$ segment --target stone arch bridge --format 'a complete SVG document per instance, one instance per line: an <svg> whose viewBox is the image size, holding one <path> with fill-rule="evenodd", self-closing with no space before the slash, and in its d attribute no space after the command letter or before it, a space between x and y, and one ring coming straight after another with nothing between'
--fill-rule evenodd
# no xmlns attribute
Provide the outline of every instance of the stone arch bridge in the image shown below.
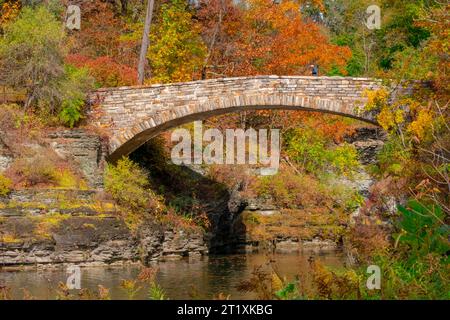
<svg viewBox="0 0 450 320"><path fill-rule="evenodd" d="M325 112L355 118L375 125L376 114L363 110L366 100L363 96L363 91L367 89L377 89L381 87L381 80L365 78L333 77L277 76L256 76L207 80L159 85L99 89L90 96L91 109L89 115L89 122L107 131L109 136L109 154L108 161L114 162L122 156L127 155L164 130L189 122L236 111L262 109L287 109Z"/></svg>

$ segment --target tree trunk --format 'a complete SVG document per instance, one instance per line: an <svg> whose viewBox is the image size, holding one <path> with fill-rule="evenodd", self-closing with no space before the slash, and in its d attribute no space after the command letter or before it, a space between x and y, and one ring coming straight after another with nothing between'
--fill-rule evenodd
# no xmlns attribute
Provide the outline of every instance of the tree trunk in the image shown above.
<svg viewBox="0 0 450 320"><path fill-rule="evenodd" d="M148 48L149 44L149 35L152 18L154 4L154 0L148 0L146 14L145 22L141 48L139 61L138 66L138 84L141 85L143 84L144 78L146 58Z"/></svg>
<svg viewBox="0 0 450 320"><path fill-rule="evenodd" d="M122 0L120 1L121 3L121 7L122 15L124 15L125 16L127 12L128 2L128 0Z"/></svg>
<svg viewBox="0 0 450 320"><path fill-rule="evenodd" d="M205 80L207 76L206 71L207 65L209 61L211 55L216 41L216 38L222 23L222 12L224 5L222 0L220 6L218 21L214 30L210 44L208 50L206 57L205 57L202 69L202 80Z"/></svg>

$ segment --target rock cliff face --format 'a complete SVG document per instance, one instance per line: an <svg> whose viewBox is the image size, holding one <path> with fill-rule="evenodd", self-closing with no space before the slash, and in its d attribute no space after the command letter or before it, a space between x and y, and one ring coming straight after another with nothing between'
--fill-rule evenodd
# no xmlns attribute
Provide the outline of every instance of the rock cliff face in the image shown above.
<svg viewBox="0 0 450 320"><path fill-rule="evenodd" d="M293 252L313 249L319 251L336 250L341 242L341 232L345 229L345 225L334 221L328 224L327 221L317 223L317 216L308 212L291 210L281 210L268 203L261 202L253 200L233 223L233 231L236 236L236 250L240 252L250 252L257 251L261 248L266 248L280 252Z"/></svg>
<svg viewBox="0 0 450 320"><path fill-rule="evenodd" d="M381 128L375 127L364 127L356 130L355 134L352 135L345 138L346 142L347 142L355 146L359 154L359 160L363 165L372 164L377 161L377 153L380 151L384 144L384 142L387 138L386 134Z"/></svg>
<svg viewBox="0 0 450 320"><path fill-rule="evenodd" d="M41 143L51 147L61 158L69 160L76 164L92 190L26 189L12 192L6 197L0 198L0 266L72 263L84 265L97 265L114 264L139 261L143 263L164 259L174 259L186 256L195 256L207 254L208 248L202 231L186 231L158 224L150 219L136 230L132 229L125 223L120 211L112 200L107 198L102 191L105 157L108 152L107 146L99 135L83 129L50 132ZM14 160L14 156L3 142L0 134L0 173L6 170ZM36 148L42 146L36 143Z"/></svg>
<svg viewBox="0 0 450 320"><path fill-rule="evenodd" d="M96 200L97 192L91 191L63 191L59 190L35 191L12 192L7 198L1 198L0 215L0 266L72 263L83 265L105 265L139 261L145 264L155 260L179 258L183 256L194 256L207 254L208 250L204 242L202 232L189 232L168 228L152 223L143 224L138 230L132 231L125 223L113 205L103 200L101 203ZM76 203L68 199L76 199Z"/></svg>
<svg viewBox="0 0 450 320"><path fill-rule="evenodd" d="M112 200L105 198L101 191L104 159L108 151L106 145L98 135L82 130L66 130L48 134L47 142L62 158L70 158L79 164L82 172L93 190L30 190L14 191L4 198L0 198L0 265L22 265L72 263L92 265L112 264L137 261L148 263L155 260L203 255L209 252L224 252L236 249L252 250L263 243L249 236L249 227L243 220L260 216L264 220L270 220L273 216L282 215L279 208L272 205L265 199L247 199L242 197L238 187L229 191L225 197L209 204L212 227L209 233L191 232L166 227L149 221L135 230L131 230L124 221ZM335 247L339 241L335 232L324 234L320 226L315 229L310 226L317 222L302 220L311 232L302 236L281 235L268 244L278 250L300 250L300 247L309 245L324 249ZM362 128L346 140L357 148L362 164L370 164L375 162L377 153L383 145L384 136L380 130L375 128ZM365 197L369 194L369 187L374 181L363 171L358 182L347 181ZM0 172L6 169L13 158L0 140Z"/></svg>
<svg viewBox="0 0 450 320"><path fill-rule="evenodd" d="M57 154L64 159L70 158L79 165L79 168L92 188L101 188L103 185L103 173L105 162L105 157L108 152L106 143L104 143L99 135L83 130L65 130L63 131L56 131L49 134L47 140L50 145Z"/></svg>
<svg viewBox="0 0 450 320"><path fill-rule="evenodd" d="M225 253L234 251L237 243L239 243L241 235L236 231L234 225L240 216L247 204L245 199L241 197L238 186L236 186L233 190L229 190L229 194L212 206L212 210L209 211L208 216L211 222L211 227L207 235L208 246L209 246L211 252L216 253Z"/></svg>
<svg viewBox="0 0 450 320"><path fill-rule="evenodd" d="M33 141L27 145L28 148L36 150L40 152L45 152L47 146L51 147L60 158L73 161L77 166L92 189L101 189L103 186L103 174L105 163L105 158L108 153L108 146L98 134L81 129L72 130L63 130L50 132L40 141ZM5 134L0 131L0 173L5 172L15 159L15 155L1 138Z"/></svg>
<svg viewBox="0 0 450 320"><path fill-rule="evenodd" d="M240 251L253 251L262 246L267 246L278 251L296 251L313 248L317 250L334 250L341 244L343 232L349 223L353 222L355 217L359 215L359 209L343 221L339 219L302 210L284 210L273 205L273 201L269 199L247 199L239 197L239 193L235 191L230 198L230 206L234 208L239 207L238 211L225 215L228 219L223 218L222 228L228 230L228 240L229 245ZM342 184L358 192L363 197L367 199L370 195L370 188L375 181L365 170L364 165L376 163L378 153L383 146L386 135L380 128L372 127L358 128L352 136L345 137L346 142L352 144L357 149L359 161L363 165L357 174L357 178L350 180L343 176L336 179L336 184Z"/></svg>

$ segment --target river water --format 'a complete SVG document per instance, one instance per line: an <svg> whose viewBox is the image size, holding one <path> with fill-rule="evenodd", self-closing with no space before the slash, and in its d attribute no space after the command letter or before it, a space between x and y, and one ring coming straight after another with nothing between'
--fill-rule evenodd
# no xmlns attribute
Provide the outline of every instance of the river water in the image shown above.
<svg viewBox="0 0 450 320"><path fill-rule="evenodd" d="M303 282L309 282L310 264L311 257L327 266L340 267L345 264L345 256L341 251L324 252L320 253L311 251L297 253L285 254L266 254L260 253L210 256L200 258L161 262L157 264L158 271L156 279L158 283L164 290L168 299L211 299L221 293L228 295L233 299L251 299L256 297L254 293L242 292L236 288L242 281L250 279L255 268L262 266L266 268L270 265L280 276L290 281L296 279L297 274L307 275L301 278ZM55 289L60 281L65 283L68 276L65 269L49 269L45 270L10 271L0 270L0 285L9 287L14 298L20 299L24 296L22 288L26 288L35 299L55 299ZM139 267L135 266L125 267L91 267L81 268L81 287L96 290L98 284L108 288L112 299L127 299L127 295L120 285L121 281L125 279L135 279L139 273ZM135 299L147 299L148 290L143 289L136 294Z"/></svg>

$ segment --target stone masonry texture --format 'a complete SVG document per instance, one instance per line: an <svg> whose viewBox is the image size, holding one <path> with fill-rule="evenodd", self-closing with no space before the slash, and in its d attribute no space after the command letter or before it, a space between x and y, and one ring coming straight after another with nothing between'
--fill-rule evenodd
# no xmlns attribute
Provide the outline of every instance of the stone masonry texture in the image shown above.
<svg viewBox="0 0 450 320"><path fill-rule="evenodd" d="M377 114L363 110L366 100L363 96L363 91L380 89L382 85L380 80L365 78L289 76L257 76L217 79L169 84L161 84L146 86L110 88L100 89L90 95L91 108L89 114L89 122L106 131L109 137L109 147L110 153L108 160L113 161L133 151L151 138L163 131L189 122L236 111L262 109L281 109L304 110L326 112L356 118L375 125Z"/></svg>

